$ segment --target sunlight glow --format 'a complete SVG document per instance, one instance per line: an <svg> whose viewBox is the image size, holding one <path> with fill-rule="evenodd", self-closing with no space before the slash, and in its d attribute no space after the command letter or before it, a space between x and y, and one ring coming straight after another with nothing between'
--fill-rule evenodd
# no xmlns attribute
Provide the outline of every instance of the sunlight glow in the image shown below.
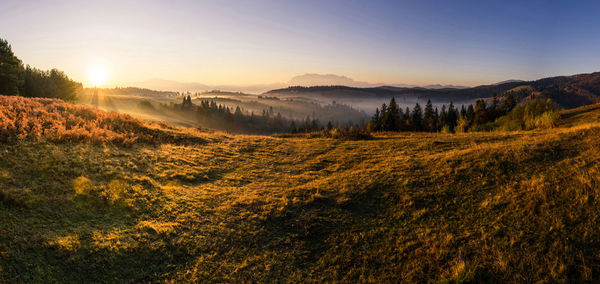
<svg viewBox="0 0 600 284"><path fill-rule="evenodd" d="M108 78L108 74L107 69L101 66L94 66L88 70L88 81L94 86L100 86L106 83Z"/></svg>

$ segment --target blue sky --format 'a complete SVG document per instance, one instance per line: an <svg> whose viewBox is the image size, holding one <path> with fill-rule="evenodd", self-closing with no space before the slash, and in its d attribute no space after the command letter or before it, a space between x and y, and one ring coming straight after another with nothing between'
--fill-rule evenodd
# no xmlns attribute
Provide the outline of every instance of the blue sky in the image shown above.
<svg viewBox="0 0 600 284"><path fill-rule="evenodd" d="M25 63L42 68L58 68L85 84L88 70L101 65L109 75L108 85L122 85L151 78L159 78L215 84L262 84L287 81L293 76L305 73L333 73L372 83L449 84L476 85L514 78L526 79L600 71L600 1L296 1L180 1L28 1L2 0L0 4L0 36L11 43L15 52Z"/></svg>

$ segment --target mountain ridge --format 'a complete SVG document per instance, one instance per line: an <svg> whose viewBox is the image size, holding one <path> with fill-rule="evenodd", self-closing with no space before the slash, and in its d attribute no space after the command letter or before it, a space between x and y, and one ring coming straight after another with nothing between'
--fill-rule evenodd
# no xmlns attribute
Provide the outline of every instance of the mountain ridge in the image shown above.
<svg viewBox="0 0 600 284"><path fill-rule="evenodd" d="M531 81L509 80L508 82L497 84L484 85L463 89L448 88L442 89L431 89L420 87L405 87L385 86L366 88L357 88L345 86L324 86L302 87L298 86L268 91L266 95L285 96L293 95L316 96L331 99L339 99L348 98L359 99L402 97L416 99L431 99L435 101L472 101L480 98L484 99L493 97L494 95L503 96L512 94L519 100L525 100L533 98L551 99L564 108L571 108L600 102L600 72L563 76L549 77ZM516 90L512 90L520 86L530 86L531 88Z"/></svg>

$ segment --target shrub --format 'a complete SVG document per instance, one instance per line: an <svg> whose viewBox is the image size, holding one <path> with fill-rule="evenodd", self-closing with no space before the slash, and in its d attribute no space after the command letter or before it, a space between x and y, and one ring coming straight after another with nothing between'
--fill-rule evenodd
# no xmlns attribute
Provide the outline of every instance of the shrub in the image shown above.
<svg viewBox="0 0 600 284"><path fill-rule="evenodd" d="M516 107L506 115L499 118L494 122L494 129L503 131L528 130L538 128L551 128L555 126L560 117L559 112L554 107L554 103L550 100L542 101L544 100L536 99L524 104Z"/></svg>
<svg viewBox="0 0 600 284"><path fill-rule="evenodd" d="M90 194L93 189L93 186L91 180L83 176L80 176L73 180L73 188L76 194L79 195Z"/></svg>
<svg viewBox="0 0 600 284"><path fill-rule="evenodd" d="M451 130L449 125L444 125L441 130L441 133L452 133L452 130Z"/></svg>
<svg viewBox="0 0 600 284"><path fill-rule="evenodd" d="M461 115L460 115L457 121L457 126L456 124L455 131L458 133L468 132L467 131L469 125L469 121L468 120L465 116Z"/></svg>

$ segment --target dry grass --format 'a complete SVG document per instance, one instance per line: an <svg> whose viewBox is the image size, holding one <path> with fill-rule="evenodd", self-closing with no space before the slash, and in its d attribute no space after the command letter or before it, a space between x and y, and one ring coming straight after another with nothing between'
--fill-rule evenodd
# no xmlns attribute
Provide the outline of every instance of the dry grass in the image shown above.
<svg viewBox="0 0 600 284"><path fill-rule="evenodd" d="M190 143L134 144L130 149L110 144L38 142L30 140L0 146L0 280L10 282L336 282L596 282L600 280L600 139L600 123L585 119L584 124L537 131L451 134L423 133L382 134L369 140L356 141L316 138L277 138L189 133L207 140L202 146Z"/></svg>
<svg viewBox="0 0 600 284"><path fill-rule="evenodd" d="M33 98L27 98L15 96L0 96L0 141L5 142L30 141L77 142L87 141L97 143L110 143L129 146L135 143L151 143L172 142L191 136L167 125L140 121L128 115L111 112L102 111L91 107L69 104L57 99Z"/></svg>

